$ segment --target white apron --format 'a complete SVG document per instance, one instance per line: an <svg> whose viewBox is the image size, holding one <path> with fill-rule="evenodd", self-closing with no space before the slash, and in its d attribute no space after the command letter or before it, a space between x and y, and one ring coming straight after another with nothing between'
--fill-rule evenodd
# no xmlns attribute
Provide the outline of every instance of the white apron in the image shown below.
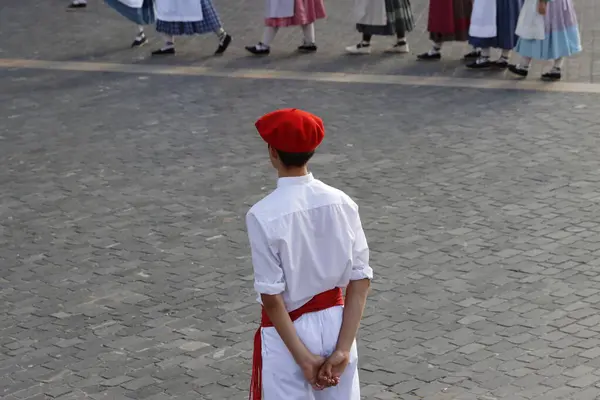
<svg viewBox="0 0 600 400"><path fill-rule="evenodd" d="M539 13L537 8L538 4L538 0L526 0L521 10L516 28L515 34L523 39L545 40L545 18Z"/></svg>
<svg viewBox="0 0 600 400"><path fill-rule="evenodd" d="M355 0L354 11L356 22L360 24L372 26L383 26L387 25L387 16L385 6L385 0Z"/></svg>
<svg viewBox="0 0 600 400"><path fill-rule="evenodd" d="M306 381L301 370L274 327L261 328L263 366L262 367L262 385L263 393L262 400L305 399L313 398L313 391ZM335 350L343 317L343 307L339 306L321 311L305 314L293 323L299 338L313 354L328 355ZM316 397L320 400L360 400L360 390L358 370L358 356L356 344L354 342L350 355L350 362L341 377L339 385L320 391Z"/></svg>
<svg viewBox="0 0 600 400"><path fill-rule="evenodd" d="M469 36L480 38L492 38L497 36L497 22L496 18L497 10L496 0L475 0L473 7L469 31Z"/></svg>
<svg viewBox="0 0 600 400"><path fill-rule="evenodd" d="M294 0L265 0L265 18L288 18L294 16Z"/></svg>
<svg viewBox="0 0 600 400"><path fill-rule="evenodd" d="M201 0L155 0L155 4L156 18L163 21L172 22L183 22L202 21L203 19Z"/></svg>
<svg viewBox="0 0 600 400"><path fill-rule="evenodd" d="M117 0L121 3L131 8L140 9L142 8L144 1L145 0Z"/></svg>

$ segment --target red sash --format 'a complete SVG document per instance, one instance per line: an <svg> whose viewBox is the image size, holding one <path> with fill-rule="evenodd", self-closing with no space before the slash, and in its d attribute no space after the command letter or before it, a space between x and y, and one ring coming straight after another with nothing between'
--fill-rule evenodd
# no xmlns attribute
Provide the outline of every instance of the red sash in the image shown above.
<svg viewBox="0 0 600 400"><path fill-rule="evenodd" d="M254 342L251 383L249 400L261 400L262 396L262 354L261 331L261 327L274 327L263 307L261 318L261 326L257 331L254 338ZM289 313L291 320L295 321L303 315L309 313L320 311L337 306L344 306L344 300L341 288L336 288L319 294L315 296L307 303L303 306Z"/></svg>

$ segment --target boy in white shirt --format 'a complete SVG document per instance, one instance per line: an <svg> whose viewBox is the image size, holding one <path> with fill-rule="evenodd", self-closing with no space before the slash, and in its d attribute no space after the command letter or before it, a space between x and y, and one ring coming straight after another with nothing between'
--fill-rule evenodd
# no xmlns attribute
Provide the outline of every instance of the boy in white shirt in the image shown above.
<svg viewBox="0 0 600 400"><path fill-rule="evenodd" d="M369 265L369 251L356 204L344 193L317 180L308 172L307 164L324 137L324 127L321 119L307 112L296 109L285 109L266 114L255 123L258 132L268 145L269 157L279 176L277 189L253 206L246 217L254 271L254 286L262 306L261 326L255 337L250 400L279 400L283 399L306 400L360 400L356 338L373 272ZM345 299L341 290L346 287Z"/></svg>

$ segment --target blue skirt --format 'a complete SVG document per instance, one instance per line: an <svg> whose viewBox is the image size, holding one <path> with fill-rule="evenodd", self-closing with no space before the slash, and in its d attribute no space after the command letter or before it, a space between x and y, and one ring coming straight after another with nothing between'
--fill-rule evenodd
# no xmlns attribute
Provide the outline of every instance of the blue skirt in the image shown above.
<svg viewBox="0 0 600 400"><path fill-rule="evenodd" d="M490 38L480 38L469 36L469 44L475 47L484 48L496 48L506 50L512 50L516 45L518 38L515 34L515 32L521 9L523 4L523 0L496 0L497 11L496 15L497 25L497 33L496 37Z"/></svg>
<svg viewBox="0 0 600 400"><path fill-rule="evenodd" d="M154 7L153 0L144 0L142 8L140 9L129 7L117 0L104 0L106 4L115 10L124 17L134 23L138 25L145 25L154 24L155 20Z"/></svg>
<svg viewBox="0 0 600 400"><path fill-rule="evenodd" d="M572 0L554 0L549 2L545 19L545 26L546 36L544 40L519 39L515 50L522 56L540 60L551 60L572 55L581 52L582 48L577 19Z"/></svg>
<svg viewBox="0 0 600 400"><path fill-rule="evenodd" d="M182 22L157 20L156 29L159 32L169 35L177 36L184 35L192 35L209 33L218 31L222 26L220 19L213 5L211 0L199 0L201 2L203 17L203 21L188 21Z"/></svg>

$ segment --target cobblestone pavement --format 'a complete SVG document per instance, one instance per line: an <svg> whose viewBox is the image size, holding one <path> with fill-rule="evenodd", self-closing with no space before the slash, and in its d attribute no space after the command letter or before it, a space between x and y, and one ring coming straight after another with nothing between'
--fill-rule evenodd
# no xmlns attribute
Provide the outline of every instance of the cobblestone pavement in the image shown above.
<svg viewBox="0 0 600 400"><path fill-rule="evenodd" d="M1 72L0 191L0 391L3 400L55 398L67 399L246 399L251 341L259 313L251 288L251 269L242 217L249 206L274 187L274 180L253 125L254 118L276 107L296 105L322 114L329 134L312 167L317 176L346 190L360 203L377 275L360 339L364 399L595 399L600 393L600 280L597 257L600 247L599 181L600 157L597 135L598 97L593 95L289 82L195 78L183 77L17 70Z"/></svg>
<svg viewBox="0 0 600 400"><path fill-rule="evenodd" d="M89 0L89 7L83 12L64 12L68 0L3 0L0 15L0 58L36 58L50 60L96 60L131 63L170 63L178 65L201 65L214 68L234 69L249 68L307 71L416 75L508 79L515 79L510 73L489 71L485 72L467 70L459 60L467 48L464 44L452 45L446 49L443 63L416 63L415 55L430 48L426 31L427 11L427 0L413 0L413 7L417 22L417 29L409 35L412 51L410 55L391 56L380 53L390 42L384 38L374 38L374 53L370 56L348 56L344 54L344 47L355 43L360 37L352 24L352 1L340 0L326 0L329 18L316 24L320 51L313 55L297 55L292 53L302 38L298 29L282 30L274 43L273 53L267 58L250 58L242 47L259 41L262 34L263 6L261 0L214 0L226 27L235 37L230 49L223 57L217 58L211 56L217 44L213 35L181 41L177 57L150 60L149 51L161 44L160 37L149 28L152 44L134 51L128 48L137 29L103 4L102 0ZM600 3L596 0L575 0L581 26L584 52L565 63L565 80L576 82L598 82L600 77L600 32L597 25L600 20ZM530 75L534 80L548 64L536 63Z"/></svg>
<svg viewBox="0 0 600 400"><path fill-rule="evenodd" d="M346 83L305 82L133 74L13 69L0 72L0 400L47 399L246 399L249 380L251 340L258 321L243 216L249 207L274 187L275 180L265 158L265 147L252 127L256 117L277 107L298 106L321 114L327 126L327 139L312 165L316 176L347 191L360 203L376 276L360 338L361 374L364 399L491 400L595 399L600 396L600 190L599 103L597 95ZM131 29L100 4L82 13L64 13L60 1L4 0L0 13L1 57L130 62L146 54L149 48L133 53L121 47ZM361 73L365 62L376 64L372 73L388 73L378 56L350 62L326 52L310 59L278 56L285 68L325 70L339 66ZM275 61L243 58L238 48L230 58L208 59L191 50L206 39L187 40L181 56L166 62L237 68L275 68ZM260 31L242 24L249 2L222 8L225 20L241 20L230 28L245 39ZM345 20L332 12L324 42L338 47ZM460 74L451 61L414 73ZM591 21L597 7L588 0L577 2L584 23ZM590 45L572 64L594 55ZM279 38L281 45L294 43L292 35ZM25 17L28 12L42 22L34 24Z"/></svg>

